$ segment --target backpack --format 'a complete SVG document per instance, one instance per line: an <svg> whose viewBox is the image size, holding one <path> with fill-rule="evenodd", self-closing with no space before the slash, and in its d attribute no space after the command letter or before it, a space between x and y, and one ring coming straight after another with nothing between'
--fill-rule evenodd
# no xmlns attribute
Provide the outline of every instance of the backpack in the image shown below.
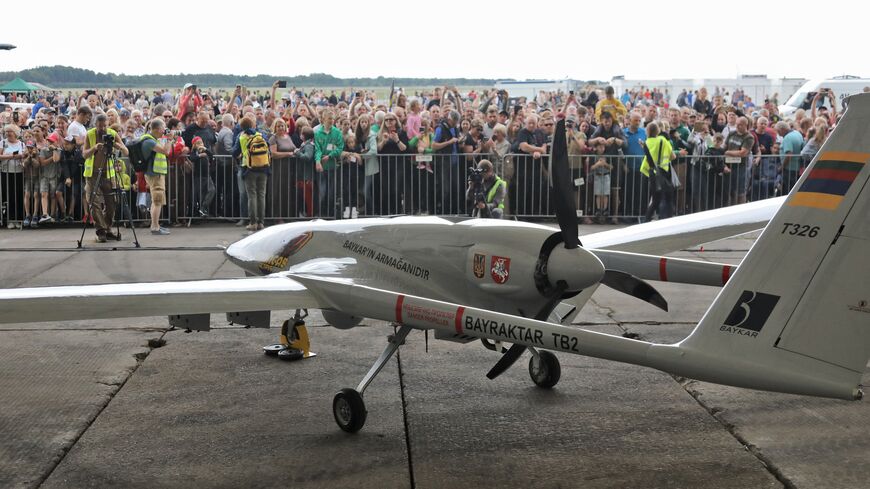
<svg viewBox="0 0 870 489"><path fill-rule="evenodd" d="M129 159L132 167L135 172L146 172L149 164L154 158L155 154L153 150L149 158L145 158L142 149L142 143L147 137L143 136L134 142L127 145L127 148L129 152Z"/></svg>
<svg viewBox="0 0 870 489"><path fill-rule="evenodd" d="M255 168L265 167L270 165L270 156L269 147L262 135L258 132L249 138L247 147L248 151L248 167Z"/></svg>

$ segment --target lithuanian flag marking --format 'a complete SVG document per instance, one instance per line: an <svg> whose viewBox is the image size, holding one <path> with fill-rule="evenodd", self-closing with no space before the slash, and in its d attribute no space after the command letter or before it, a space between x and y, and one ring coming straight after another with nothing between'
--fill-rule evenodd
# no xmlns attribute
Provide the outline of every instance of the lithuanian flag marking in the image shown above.
<svg viewBox="0 0 870 489"><path fill-rule="evenodd" d="M796 194L788 202L789 206L809 207L827 210L835 210L839 205L870 157L869 153L862 153L838 151L831 151L823 154L815 164Z"/></svg>

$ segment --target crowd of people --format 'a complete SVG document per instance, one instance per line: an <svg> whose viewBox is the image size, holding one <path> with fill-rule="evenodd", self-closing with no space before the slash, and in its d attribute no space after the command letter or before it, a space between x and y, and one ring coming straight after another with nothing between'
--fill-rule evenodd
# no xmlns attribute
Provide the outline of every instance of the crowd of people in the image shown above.
<svg viewBox="0 0 870 489"><path fill-rule="evenodd" d="M0 196L6 226L32 228L52 223L97 220L98 238L109 236L105 207L117 207L120 219L140 219L157 235L171 232L162 224L183 225L192 218L229 217L253 232L273 222L310 217L355 218L361 215L420 214L468 214L479 208L495 209L494 215L542 216L553 214L548 183L548 157L557 120L564 119L578 207L586 223L659 218L744 202L788 192L838 121L837 99L830 90L819 92L809 111L800 110L789 120L780 119L773 96L759 106L739 91L679 93L676 104L668 106L669 93L643 88L616 95L611 87L589 87L579 92L543 92L529 99L496 89L462 92L452 86L407 93L400 88L380 99L370 90L301 90L276 81L270 90L203 90L189 83L180 91L113 90L6 95L0 102L33 102L32 108L0 112L3 135L0 159ZM479 168L487 177L481 203L473 201L468 169ZM818 99L830 98L830 112Z"/></svg>

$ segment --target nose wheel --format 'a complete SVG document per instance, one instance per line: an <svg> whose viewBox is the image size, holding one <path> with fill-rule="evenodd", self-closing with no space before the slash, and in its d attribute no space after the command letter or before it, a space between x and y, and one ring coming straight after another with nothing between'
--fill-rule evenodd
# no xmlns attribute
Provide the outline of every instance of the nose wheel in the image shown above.
<svg viewBox="0 0 870 489"><path fill-rule="evenodd" d="M560 379L561 373L561 368L557 357L551 352L544 350L534 351L529 363L529 373L532 380L538 387L549 389L556 385Z"/></svg>

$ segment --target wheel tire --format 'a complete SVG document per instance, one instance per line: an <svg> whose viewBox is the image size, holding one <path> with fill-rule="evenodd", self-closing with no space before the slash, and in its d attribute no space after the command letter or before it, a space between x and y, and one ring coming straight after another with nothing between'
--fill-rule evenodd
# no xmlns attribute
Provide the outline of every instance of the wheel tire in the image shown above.
<svg viewBox="0 0 870 489"><path fill-rule="evenodd" d="M273 356L278 356L279 352L280 352L287 348L281 344L274 344L268 345L263 347L263 350L266 355Z"/></svg>
<svg viewBox="0 0 870 489"><path fill-rule="evenodd" d="M335 395L333 402L333 412L335 420L339 427L344 431L350 433L356 433L362 428L366 420L367 413L363 399L360 393L353 389L349 388L344 388Z"/></svg>
<svg viewBox="0 0 870 489"><path fill-rule="evenodd" d="M276 353L279 359L287 361L293 361L301 359L304 357L304 352L299 349L290 347L282 350Z"/></svg>
<svg viewBox="0 0 870 489"><path fill-rule="evenodd" d="M561 373L561 368L557 357L552 353L548 351L540 350L537 355L533 355L529 362L529 373L532 380L538 387L549 389L556 385L560 379Z"/></svg>

